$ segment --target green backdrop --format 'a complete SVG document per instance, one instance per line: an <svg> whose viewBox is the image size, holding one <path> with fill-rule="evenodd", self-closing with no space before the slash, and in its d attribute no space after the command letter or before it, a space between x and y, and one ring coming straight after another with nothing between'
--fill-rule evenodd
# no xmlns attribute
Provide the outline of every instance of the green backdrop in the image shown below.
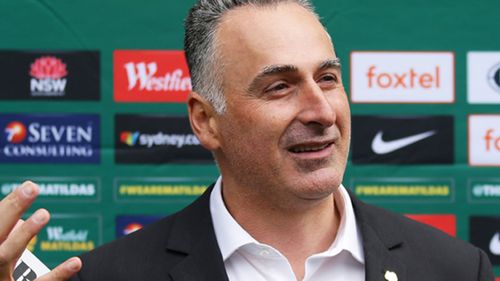
<svg viewBox="0 0 500 281"><path fill-rule="evenodd" d="M42 200L34 207L45 207L55 214L55 223L63 219L66 230L83 225L90 226L88 242L93 241L97 245L115 239L115 216L127 214L142 214L165 215L177 211L194 198L189 196L170 200L117 200L115 194L115 181L126 177L181 178L202 178L199 182L206 184L217 177L215 165L118 165L114 163L114 115L118 113L161 114L186 115L186 105L167 103L114 103L113 98L113 50L141 49L150 50L161 49L180 50L183 46L183 20L194 0L156 0L134 1L128 0L86 1L64 0L0 0L0 50L99 50L101 65L101 100L96 102L50 101L0 101L0 113L96 113L101 115L101 136L102 152L100 165L52 164L0 164L0 177L4 183L23 178L36 178L40 181L55 178L68 177L98 186L94 197L76 199ZM315 0L314 4L335 43L336 50L343 63L344 85L349 86L349 55L352 50L425 50L454 52L456 63L456 102L452 104L411 105L407 104L352 104L352 114L357 115L377 114L406 115L446 114L455 116L455 165L390 166L376 165L353 166L349 163L344 183L348 187L352 179L375 177L391 177L452 178L454 183L454 199L435 202L409 202L393 200L374 203L402 213L426 213L457 214L457 236L467 241L469 237L469 216L474 215L500 216L500 203L470 203L467 198L467 183L470 178L498 178L498 168L472 168L467 165L467 114L472 113L500 113L499 105L472 105L467 103L466 82L466 52L473 50L500 50L500 40L497 23L500 1L484 0L474 2L461 0L381 0L377 1L355 0ZM59 253L48 250L37 253L51 267L64 257L77 252L65 251ZM48 233L39 235L35 250ZM92 246L74 244L73 250ZM500 276L500 267L494 270ZM75 219L82 220L75 224Z"/></svg>

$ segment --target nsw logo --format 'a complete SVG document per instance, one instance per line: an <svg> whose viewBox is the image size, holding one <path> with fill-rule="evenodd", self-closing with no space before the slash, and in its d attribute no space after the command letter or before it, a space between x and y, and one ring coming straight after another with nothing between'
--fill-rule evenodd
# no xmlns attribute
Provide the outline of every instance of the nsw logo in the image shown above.
<svg viewBox="0 0 500 281"><path fill-rule="evenodd" d="M354 164L446 164L453 163L454 158L453 123L453 118L450 116L353 116L352 121L352 159Z"/></svg>
<svg viewBox="0 0 500 281"><path fill-rule="evenodd" d="M65 63L60 59L54 56L42 56L34 61L31 65L30 74L32 78L30 82L31 96L61 96L65 94L65 92L67 81L68 80L64 78L69 74Z"/></svg>

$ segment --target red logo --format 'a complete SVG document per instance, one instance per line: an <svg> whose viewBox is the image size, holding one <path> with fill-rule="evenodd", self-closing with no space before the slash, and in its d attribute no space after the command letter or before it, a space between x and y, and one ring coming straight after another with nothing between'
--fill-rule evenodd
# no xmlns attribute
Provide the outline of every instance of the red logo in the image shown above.
<svg viewBox="0 0 500 281"><path fill-rule="evenodd" d="M130 223L125 227L123 232L125 236L131 233L141 229L144 226L138 223Z"/></svg>
<svg viewBox="0 0 500 281"><path fill-rule="evenodd" d="M187 65L183 51L163 51L133 50L128 51L122 50L118 50L114 52L114 99L118 102L185 102L191 89L191 81Z"/></svg>
<svg viewBox="0 0 500 281"><path fill-rule="evenodd" d="M27 133L26 126L25 128L24 124L18 121L13 121L6 125L5 132L7 136L7 141L11 143L15 143L15 144L23 142L25 140Z"/></svg>
<svg viewBox="0 0 500 281"><path fill-rule="evenodd" d="M38 79L59 79L65 77L68 73L66 68L66 64L63 63L62 60L52 56L43 56L35 60L35 61L31 66L30 75Z"/></svg>
<svg viewBox="0 0 500 281"><path fill-rule="evenodd" d="M434 227L446 233L451 236L456 236L456 219L455 215L441 214L420 214L416 215L412 214L405 215L410 218L420 222Z"/></svg>

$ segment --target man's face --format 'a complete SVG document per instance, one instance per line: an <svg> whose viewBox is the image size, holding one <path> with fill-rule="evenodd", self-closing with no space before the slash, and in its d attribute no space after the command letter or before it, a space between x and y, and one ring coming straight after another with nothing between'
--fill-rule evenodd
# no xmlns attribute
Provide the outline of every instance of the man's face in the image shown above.
<svg viewBox="0 0 500 281"><path fill-rule="evenodd" d="M297 197L303 200L319 199L330 195L341 183L347 159L350 136L350 111L333 48L329 37L315 17L308 11L296 4L280 4L276 6L262 7L245 6L231 11L224 16L217 33L217 41L223 79L223 89L227 104L227 112L215 117L219 139L219 145L216 154L225 185L231 183L252 192L263 192L269 196L296 201Z"/></svg>

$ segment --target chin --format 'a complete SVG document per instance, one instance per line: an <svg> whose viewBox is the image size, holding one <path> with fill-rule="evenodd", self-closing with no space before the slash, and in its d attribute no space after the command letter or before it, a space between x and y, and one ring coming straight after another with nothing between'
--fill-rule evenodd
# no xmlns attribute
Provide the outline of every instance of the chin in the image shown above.
<svg viewBox="0 0 500 281"><path fill-rule="evenodd" d="M295 190L299 192L304 198L309 199L319 199L324 198L329 196L336 191L342 182L342 175L339 175L336 171L332 171L332 169L322 169L322 170L313 172L302 176L295 184Z"/></svg>

